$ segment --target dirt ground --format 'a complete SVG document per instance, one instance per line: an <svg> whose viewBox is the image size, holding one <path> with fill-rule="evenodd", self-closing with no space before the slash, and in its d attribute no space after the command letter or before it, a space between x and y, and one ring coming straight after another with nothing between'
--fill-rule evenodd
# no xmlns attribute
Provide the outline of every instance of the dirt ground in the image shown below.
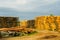
<svg viewBox="0 0 60 40"><path fill-rule="evenodd" d="M50 31L41 31L37 33L32 35L20 37L17 37L5 38L0 39L1 40L60 40L60 33L56 32L52 31L54 32Z"/></svg>

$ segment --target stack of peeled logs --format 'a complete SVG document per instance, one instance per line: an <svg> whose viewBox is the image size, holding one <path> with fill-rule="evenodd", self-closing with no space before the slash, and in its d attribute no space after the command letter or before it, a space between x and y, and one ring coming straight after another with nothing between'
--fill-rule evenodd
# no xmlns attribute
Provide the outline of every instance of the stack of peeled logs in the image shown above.
<svg viewBox="0 0 60 40"><path fill-rule="evenodd" d="M35 27L40 30L48 30L55 31L60 30L60 16L38 16L40 17L36 17L35 22Z"/></svg>

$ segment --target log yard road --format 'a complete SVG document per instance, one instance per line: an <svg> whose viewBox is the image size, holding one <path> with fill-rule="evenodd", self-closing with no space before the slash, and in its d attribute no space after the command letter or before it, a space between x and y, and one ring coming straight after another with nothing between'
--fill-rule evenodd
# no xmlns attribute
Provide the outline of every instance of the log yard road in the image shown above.
<svg viewBox="0 0 60 40"><path fill-rule="evenodd" d="M37 33L32 35L19 37L15 37L5 38L1 38L0 40L60 40L60 33L56 32L52 31L54 32L50 31L41 31Z"/></svg>

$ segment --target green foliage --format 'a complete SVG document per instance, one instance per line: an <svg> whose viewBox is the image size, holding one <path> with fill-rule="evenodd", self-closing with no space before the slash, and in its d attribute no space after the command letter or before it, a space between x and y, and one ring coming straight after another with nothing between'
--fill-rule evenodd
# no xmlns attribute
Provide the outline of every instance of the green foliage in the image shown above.
<svg viewBox="0 0 60 40"><path fill-rule="evenodd" d="M52 14L50 14L50 16L55 16Z"/></svg>
<svg viewBox="0 0 60 40"><path fill-rule="evenodd" d="M32 32L28 33L28 35L31 35L37 33L37 31Z"/></svg>

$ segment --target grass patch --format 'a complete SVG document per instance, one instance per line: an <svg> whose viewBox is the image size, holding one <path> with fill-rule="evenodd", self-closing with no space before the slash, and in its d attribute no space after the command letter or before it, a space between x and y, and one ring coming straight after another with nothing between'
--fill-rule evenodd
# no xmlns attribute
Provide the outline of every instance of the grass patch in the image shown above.
<svg viewBox="0 0 60 40"><path fill-rule="evenodd" d="M32 35L37 33L37 31L33 31L35 32L28 33L27 35Z"/></svg>

